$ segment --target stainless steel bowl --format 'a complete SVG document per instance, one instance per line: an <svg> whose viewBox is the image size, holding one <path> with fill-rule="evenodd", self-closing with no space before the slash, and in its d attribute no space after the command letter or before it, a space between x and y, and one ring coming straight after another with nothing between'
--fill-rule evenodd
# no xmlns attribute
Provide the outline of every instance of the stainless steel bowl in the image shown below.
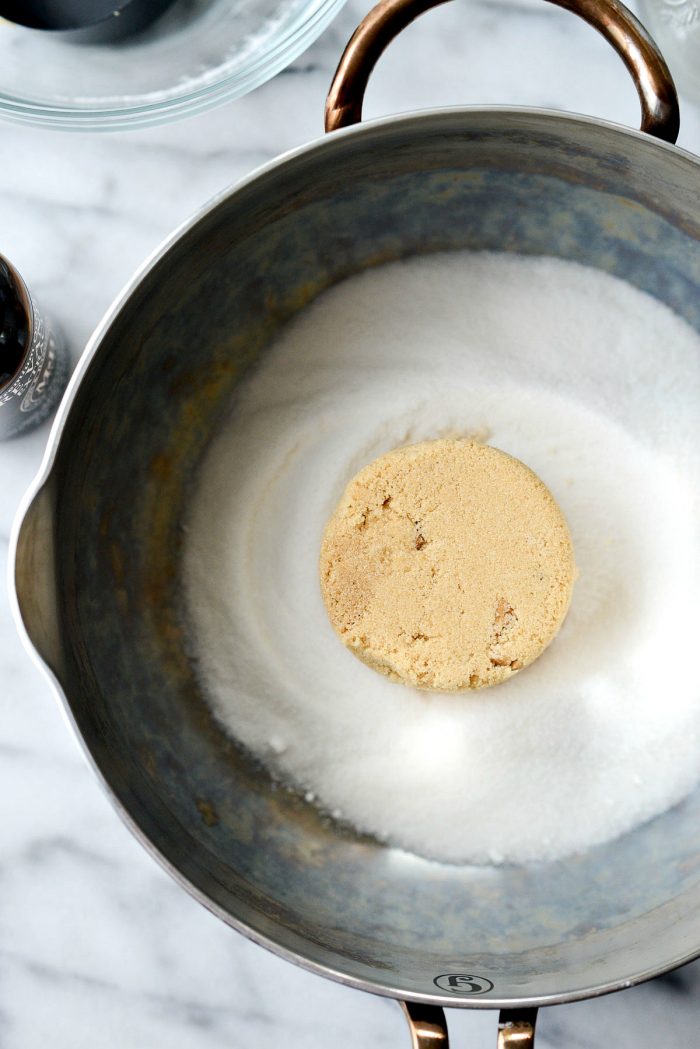
<svg viewBox="0 0 700 1049"><path fill-rule="evenodd" d="M226 922L284 957L350 985L409 1002L415 1045L447 1043L440 1006L502 1008L500 1045L533 1045L535 1008L623 988L686 962L700 953L700 793L620 839L553 864L495 867L443 866L406 856L323 819L302 799L272 789L269 776L223 734L210 715L185 652L179 585L182 519L200 458L235 388L285 322L328 286L359 270L410 254L465 248L553 255L599 267L660 298L700 331L700 161L647 134L589 119L529 109L461 108L383 120L330 135L269 165L209 205L174 235L141 270L97 330L78 368L53 430L46 459L16 527L14 573L18 612L31 645L53 677L70 718L97 773L135 834L183 886ZM673 89L665 67L638 24L613 0L594 6L603 29L626 53L644 96L648 130L673 138L678 124ZM330 96L329 124L357 118L368 68L399 23L419 10L415 2L387 0L354 37Z"/></svg>

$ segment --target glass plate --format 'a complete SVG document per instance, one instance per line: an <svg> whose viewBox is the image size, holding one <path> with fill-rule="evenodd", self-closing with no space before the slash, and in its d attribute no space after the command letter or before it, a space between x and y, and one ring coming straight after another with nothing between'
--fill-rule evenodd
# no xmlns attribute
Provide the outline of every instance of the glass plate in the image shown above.
<svg viewBox="0 0 700 1049"><path fill-rule="evenodd" d="M342 7L346 0L179 0L145 31L111 44L76 43L63 33L23 28L0 19L0 116L14 121L71 130L121 130L177 119L242 95L273 77L311 44Z"/></svg>

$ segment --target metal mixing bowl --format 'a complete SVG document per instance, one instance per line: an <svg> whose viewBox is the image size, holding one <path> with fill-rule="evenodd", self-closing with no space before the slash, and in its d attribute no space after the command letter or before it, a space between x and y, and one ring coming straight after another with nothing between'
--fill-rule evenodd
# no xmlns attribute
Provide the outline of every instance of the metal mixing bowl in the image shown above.
<svg viewBox="0 0 700 1049"><path fill-rule="evenodd" d="M558 256L603 269L658 297L700 331L700 162L670 144L600 121L535 110L463 108L382 120L330 135L271 164L203 209L147 263L101 324L78 368L53 430L46 459L16 528L14 573L18 612L32 646L52 674L88 756L131 829L178 881L223 920L284 957L345 983L414 1003L504 1008L501 1045L533 1045L534 1016L516 1010L582 998L624 987L678 965L700 952L700 793L618 840L557 862L531 866L478 867L438 865L399 852L330 822L300 798L272 788L270 776L225 736L208 711L185 652L179 579L183 516L201 457L237 386L285 322L328 286L362 269L412 254L467 248ZM442 1042L440 1010L412 1007L415 1045ZM328 113L358 115L360 106L335 106L361 65L351 49L340 68ZM671 81L648 109L653 130L674 137ZM645 92L660 71L646 66ZM600 8L628 17L612 0Z"/></svg>

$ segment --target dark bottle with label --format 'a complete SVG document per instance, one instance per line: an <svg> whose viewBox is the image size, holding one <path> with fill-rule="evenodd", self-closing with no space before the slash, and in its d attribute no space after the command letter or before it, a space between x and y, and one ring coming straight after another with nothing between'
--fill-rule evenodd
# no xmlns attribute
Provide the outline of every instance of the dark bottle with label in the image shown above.
<svg viewBox="0 0 700 1049"><path fill-rule="evenodd" d="M65 388L69 373L68 358L63 341L55 327L49 325L44 317L38 312L20 275L4 257L0 255L0 439L13 437L45 420L58 402Z"/></svg>

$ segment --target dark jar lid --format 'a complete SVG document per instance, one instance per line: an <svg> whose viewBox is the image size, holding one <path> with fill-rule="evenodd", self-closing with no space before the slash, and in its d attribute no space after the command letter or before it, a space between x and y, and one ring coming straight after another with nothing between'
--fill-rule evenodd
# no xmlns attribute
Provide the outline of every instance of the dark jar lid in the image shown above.
<svg viewBox="0 0 700 1049"><path fill-rule="evenodd" d="M33 338L34 318L32 305L28 290L19 273L5 257L0 254L0 393L10 386L21 370Z"/></svg>

